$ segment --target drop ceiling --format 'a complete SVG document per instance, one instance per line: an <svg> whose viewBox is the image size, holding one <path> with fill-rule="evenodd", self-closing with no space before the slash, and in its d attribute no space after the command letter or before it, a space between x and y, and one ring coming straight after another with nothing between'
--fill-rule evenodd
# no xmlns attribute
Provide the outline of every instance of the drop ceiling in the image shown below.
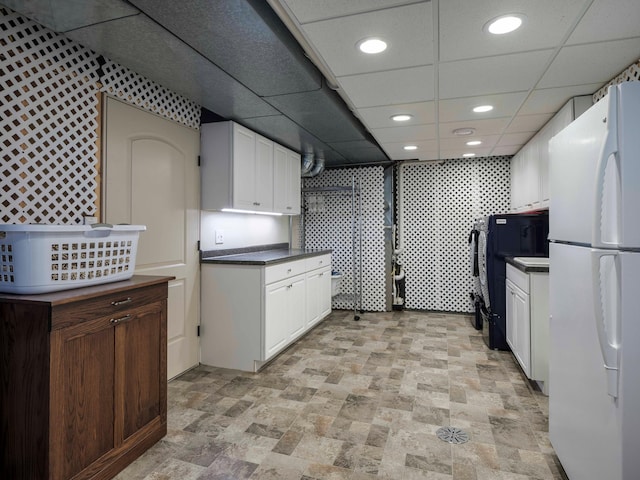
<svg viewBox="0 0 640 480"><path fill-rule="evenodd" d="M640 57L640 2L636 0L440 0L424 1L390 0L191 0L182 2L143 0L1 0L5 5L186 97L223 118L235 120L295 150L324 156L328 166L386 163L390 160L459 158L467 152L482 156L515 154L572 96L591 94ZM525 25L513 33L493 37L482 30L489 20L505 13L525 14ZM355 45L367 36L383 37L390 47L378 56L364 56ZM390 119L395 113L411 114L411 120L400 125ZM474 128L474 135L462 138L452 134L456 128ZM471 109L480 104L493 104L493 111L477 115ZM473 148L465 145L468 140L482 140L482 144ZM409 152L402 148L409 143L419 148Z"/></svg>
<svg viewBox="0 0 640 480"><path fill-rule="evenodd" d="M640 2L636 0L443 0L421 1L375 0L328 1L306 0L268 0L284 21L302 36L304 45L353 111L392 160L416 159L429 160L461 157L467 152L479 156L515 154L571 97L592 94L640 57ZM508 13L524 14L525 22L521 28L509 34L491 36L483 28L490 20ZM388 44L387 50L377 55L364 55L355 46L366 37L383 38ZM452 134L456 128L474 128L476 133L466 138ZM400 113L413 115L412 120L399 124L390 117ZM495 106L489 113L473 113L473 107L486 104ZM479 146L467 147L468 140L482 140ZM403 145L416 145L418 150L404 151Z"/></svg>

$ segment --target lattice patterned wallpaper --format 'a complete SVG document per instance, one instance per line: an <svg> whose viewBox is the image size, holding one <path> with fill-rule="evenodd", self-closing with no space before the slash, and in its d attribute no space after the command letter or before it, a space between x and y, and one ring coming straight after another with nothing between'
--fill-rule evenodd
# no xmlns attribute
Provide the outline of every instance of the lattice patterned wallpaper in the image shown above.
<svg viewBox="0 0 640 480"><path fill-rule="evenodd" d="M79 223L84 215L96 215L99 183L98 138L98 92L102 90L130 103L191 127L198 128L200 107L186 99L109 60L100 68L97 54L73 41L42 26L4 7L0 7L0 141L2 149L0 200L0 223Z"/></svg>
<svg viewBox="0 0 640 480"><path fill-rule="evenodd" d="M442 311L463 312L473 311L469 296L472 286L467 239L475 218L491 214L508 212L510 201L510 156L473 159L446 160L443 164L407 164L399 167L397 205L400 213L398 222L401 226L400 245L405 249L399 260L406 273L406 293L405 304L407 308Z"/></svg>
<svg viewBox="0 0 640 480"><path fill-rule="evenodd" d="M305 179L304 186L309 188L327 186L351 186L353 174L362 182L362 208L363 310L368 311L385 311L384 217L384 174L383 167L367 167L354 169L330 169L313 178ZM333 309L353 309L352 299L353 285L351 195L343 193L316 193L303 195L305 214L305 239L307 248L332 248L332 268L342 273L342 294L333 298Z"/></svg>
<svg viewBox="0 0 640 480"><path fill-rule="evenodd" d="M600 100L606 95L608 87L612 85L616 85L628 81L640 81L640 59L639 61L631 65L622 72L617 76L606 84L593 94L593 101L594 103Z"/></svg>

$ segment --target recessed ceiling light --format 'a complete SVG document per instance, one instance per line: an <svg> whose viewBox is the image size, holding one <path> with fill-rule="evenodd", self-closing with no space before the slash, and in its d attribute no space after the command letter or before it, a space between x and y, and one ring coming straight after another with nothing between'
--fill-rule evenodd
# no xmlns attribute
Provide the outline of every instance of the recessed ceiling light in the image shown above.
<svg viewBox="0 0 640 480"><path fill-rule="evenodd" d="M466 145L469 146L476 146L482 144L482 141L476 140L472 140L474 141L470 141L466 142Z"/></svg>
<svg viewBox="0 0 640 480"><path fill-rule="evenodd" d="M358 48L363 52L369 54L375 54L383 52L387 47L387 43L379 38L369 38L361 41L357 44Z"/></svg>
<svg viewBox="0 0 640 480"><path fill-rule="evenodd" d="M473 112L478 113L483 113L491 111L494 107L491 105L482 105L473 108Z"/></svg>
<svg viewBox="0 0 640 480"><path fill-rule="evenodd" d="M474 157L477 155L474 153L466 153L462 155L464 156L463 157L467 158Z"/></svg>
<svg viewBox="0 0 640 480"><path fill-rule="evenodd" d="M519 14L510 14L497 17L486 23L483 29L489 33L499 35L509 33L519 28L524 23L525 15Z"/></svg>
<svg viewBox="0 0 640 480"><path fill-rule="evenodd" d="M413 150L417 150L418 147L415 145L407 145L402 148L405 150L411 151Z"/></svg>
<svg viewBox="0 0 640 480"><path fill-rule="evenodd" d="M397 122L402 122L410 120L412 117L412 115L406 114L399 114L391 116L391 119Z"/></svg>
<svg viewBox="0 0 640 480"><path fill-rule="evenodd" d="M452 133L457 136L466 136L471 135L475 133L475 129L473 128L459 128L454 130L453 129Z"/></svg>

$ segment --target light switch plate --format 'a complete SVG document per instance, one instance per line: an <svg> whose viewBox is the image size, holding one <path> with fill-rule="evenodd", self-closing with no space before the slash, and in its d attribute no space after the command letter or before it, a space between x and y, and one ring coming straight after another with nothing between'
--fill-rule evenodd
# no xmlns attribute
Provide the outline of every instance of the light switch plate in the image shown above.
<svg viewBox="0 0 640 480"><path fill-rule="evenodd" d="M223 244L224 242L224 235L222 231L220 230L216 230L215 233L215 243L218 244Z"/></svg>

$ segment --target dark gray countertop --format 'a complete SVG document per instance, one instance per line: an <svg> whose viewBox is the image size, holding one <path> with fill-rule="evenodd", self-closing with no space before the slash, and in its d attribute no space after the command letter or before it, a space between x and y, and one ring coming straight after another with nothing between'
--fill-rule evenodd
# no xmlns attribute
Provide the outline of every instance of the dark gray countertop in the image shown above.
<svg viewBox="0 0 640 480"><path fill-rule="evenodd" d="M522 271L526 273L549 273L549 265L526 265L516 260L519 257L505 257L505 261L509 264Z"/></svg>
<svg viewBox="0 0 640 480"><path fill-rule="evenodd" d="M252 265L271 265L320 255L331 254L332 250L302 249L297 249L281 248L279 249L273 249L243 253L238 253L226 255L210 256L206 256L208 252L204 252L200 263L207 264L229 264Z"/></svg>

